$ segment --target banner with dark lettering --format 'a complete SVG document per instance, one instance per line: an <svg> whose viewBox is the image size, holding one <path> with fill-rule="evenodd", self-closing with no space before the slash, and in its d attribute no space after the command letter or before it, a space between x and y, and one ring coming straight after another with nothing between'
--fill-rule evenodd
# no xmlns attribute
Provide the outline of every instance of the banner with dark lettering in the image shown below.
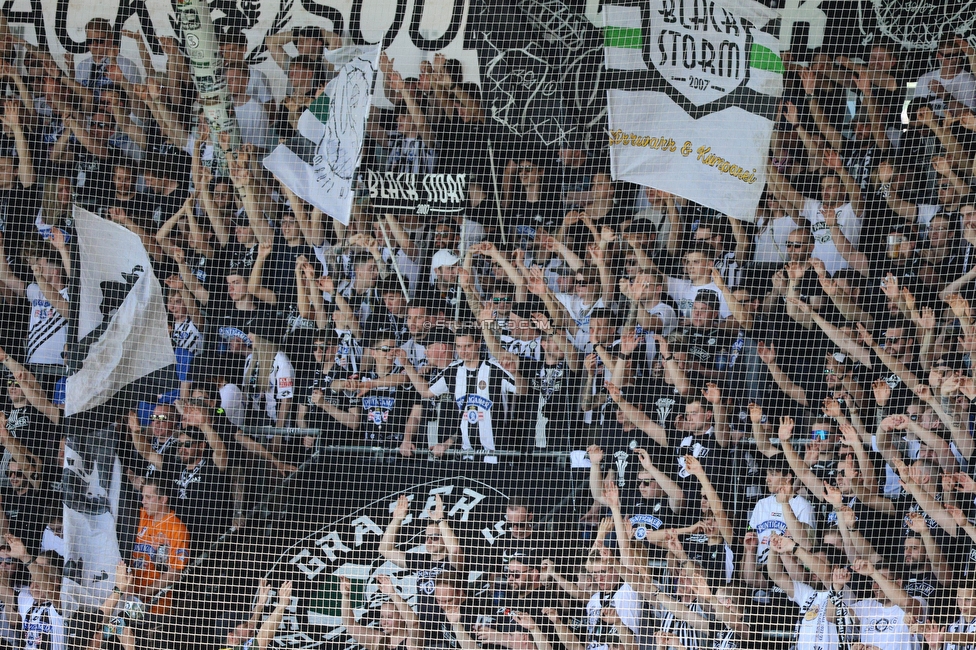
<svg viewBox="0 0 976 650"><path fill-rule="evenodd" d="M218 32L239 32L246 38L248 62L259 67L271 80L277 99L283 98L288 83L285 74L267 55L265 38L303 26L322 27L345 37L347 45L379 44L394 62L394 66L406 79L419 77L421 65L437 52L461 62L464 81L478 82L478 63L475 48L464 45L470 0L399 0L377 7L367 0L214 0L208 2ZM159 39L166 36L181 41L174 2L169 0L36 0L31 2L5 4L4 15L13 33L22 35L27 42L50 52L59 63L64 53L74 54L74 65L87 58L89 48L85 41L85 25L93 18L109 18L117 27L137 33L153 55L153 65L161 72L165 67L165 59ZM127 36L122 38L122 55L139 68L143 67L136 41ZM376 104L388 108L392 105L380 92Z"/></svg>
<svg viewBox="0 0 976 650"><path fill-rule="evenodd" d="M606 67L619 71L620 81L608 94L610 151L613 177L674 193L739 219L753 220L765 182L765 163L782 84L783 65L778 53L778 38L760 30L777 16L777 12L750 0L719 0L703 3L692 0L655 0L639 5L604 5Z"/></svg>
<svg viewBox="0 0 976 650"><path fill-rule="evenodd" d="M423 174L387 172L368 169L361 172L370 198L370 204L379 211L401 213L408 212L423 216L429 215L456 214L463 212L466 206L467 179L465 174Z"/></svg>
<svg viewBox="0 0 976 650"><path fill-rule="evenodd" d="M266 576L275 589L285 580L294 580L293 596L275 640L276 647L315 648L327 643L350 643L341 623L339 578L349 578L351 603L357 619L377 612L385 597L377 590L377 575L388 575L402 597L415 607L419 598L432 598L434 578L442 569L435 563L428 565L423 561L426 530L438 495L443 502L445 519L462 545L465 564L462 575L471 582L472 593L484 584L488 571L499 571L502 555L500 540L511 534L505 522L506 495L485 483L459 476L413 486L403 491L386 496L311 533L285 551ZM400 528L395 548L407 557L411 566L400 566L379 553L379 544L400 495L405 495L410 503L409 513Z"/></svg>

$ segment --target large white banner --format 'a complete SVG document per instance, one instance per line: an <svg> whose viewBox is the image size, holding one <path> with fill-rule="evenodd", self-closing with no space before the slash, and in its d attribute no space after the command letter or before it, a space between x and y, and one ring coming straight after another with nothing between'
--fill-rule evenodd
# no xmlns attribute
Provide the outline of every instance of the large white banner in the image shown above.
<svg viewBox="0 0 976 650"><path fill-rule="evenodd" d="M739 219L753 220L765 182L765 166L777 103L782 91L782 63L778 55L778 38L760 31L777 13L751 0L720 0L704 4L691 0L658 0L638 6L604 5L606 66L620 72L621 82L608 92L609 131L612 177L671 192Z"/></svg>
<svg viewBox="0 0 976 650"><path fill-rule="evenodd" d="M432 60L435 52L461 61L465 81L477 81L479 77L477 51L464 43L472 0L395 0L389 3L375 3L363 0L214 0L208 3L213 18L222 30L228 24L240 27L247 38L250 57L272 80L276 96L283 97L286 85L285 74L265 55L264 40L266 36L304 26L319 26L345 36L355 43L379 43L394 62L394 67L405 77L418 77L422 62ZM58 60L66 51L74 54L76 63L86 56L84 25L93 18L105 18L122 28L139 32L152 51L154 66L162 72L166 62L157 38L176 36L175 3L171 0L35 0L30 2L8 4L4 12L13 31L35 45L46 47ZM141 67L140 58L133 39L123 38L121 53ZM392 105L381 95L376 99L384 108ZM289 46L285 48L294 56L296 52Z"/></svg>
<svg viewBox="0 0 976 650"><path fill-rule="evenodd" d="M75 205L73 213L78 240L79 268L79 295L71 298L78 301L78 337L93 339L81 369L66 380L66 415L73 415L104 403L125 386L176 362L167 327L167 316L160 286L153 272L150 260L138 236L119 225L103 219Z"/></svg>
<svg viewBox="0 0 976 650"><path fill-rule="evenodd" d="M347 61L337 71L337 75L328 85L325 92L313 101L299 119L298 129L300 136L278 146L263 162L264 166L299 197L345 225L349 223L353 197L352 185L361 157L365 129L379 57L379 46L347 46Z"/></svg>

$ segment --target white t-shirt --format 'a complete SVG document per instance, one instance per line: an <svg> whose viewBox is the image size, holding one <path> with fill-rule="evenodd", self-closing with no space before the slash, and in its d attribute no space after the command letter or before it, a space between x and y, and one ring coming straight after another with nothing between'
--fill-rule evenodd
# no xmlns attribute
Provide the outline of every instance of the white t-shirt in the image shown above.
<svg viewBox="0 0 976 650"><path fill-rule="evenodd" d="M917 222L923 233L927 233L930 224L935 215L942 211L942 206L937 204L917 204Z"/></svg>
<svg viewBox="0 0 976 650"><path fill-rule="evenodd" d="M240 131L242 141L263 149L270 149L276 145L273 137L269 118L263 103L253 96L243 105L235 105L234 109Z"/></svg>
<svg viewBox="0 0 976 650"><path fill-rule="evenodd" d="M918 646L909 630L909 626L905 622L905 611L896 605L885 607L878 601L873 599L868 599L855 602L851 609L860 622L860 643L878 646L882 650L916 650ZM922 599L916 598L920 603L925 604Z"/></svg>
<svg viewBox="0 0 976 650"><path fill-rule="evenodd" d="M828 591L816 591L805 583L793 581L793 600L801 609L796 644L796 650L839 650L839 641L836 624L827 620L827 611L829 606Z"/></svg>
<svg viewBox="0 0 976 650"><path fill-rule="evenodd" d="M788 250L786 244L789 234L799 227L790 216L783 216L773 220L759 233L754 238L755 248L752 262L759 263L783 263L789 260Z"/></svg>
<svg viewBox="0 0 976 650"><path fill-rule="evenodd" d="M133 84L139 85L143 83L142 75L137 65L129 59L123 56L117 56L116 63L126 80ZM94 61L91 55L79 60L76 65L75 74L75 80L82 85L86 85L91 78L94 67Z"/></svg>
<svg viewBox="0 0 976 650"><path fill-rule="evenodd" d="M966 633L971 634L976 633L976 619L968 621L960 615L954 622L949 625L946 631L950 634L959 633ZM964 645L951 643L946 643L943 650L970 650L975 646L970 644Z"/></svg>
<svg viewBox="0 0 976 650"><path fill-rule="evenodd" d="M225 414L230 422L239 427L244 426L246 412L244 402L244 395L240 388L235 384L228 383L221 387L219 391L221 408L225 411Z"/></svg>
<svg viewBox="0 0 976 650"><path fill-rule="evenodd" d="M976 78L971 72L962 72L950 79L943 78L939 68L921 75L917 82L913 98L933 97L933 108L941 113L945 107L943 100L934 100L934 95L929 88L929 82L933 80L938 81L954 99L971 109L976 107Z"/></svg>
<svg viewBox="0 0 976 650"><path fill-rule="evenodd" d="M841 255L833 241L830 230L821 212L822 202L807 198L804 202L800 215L811 224L811 231L815 240L815 244L812 256L823 261L828 274L832 275L839 270L849 267L849 263ZM861 228L861 219L855 214L851 203L846 203L840 207L834 209L838 225L841 231L853 247L857 247Z"/></svg>
<svg viewBox="0 0 976 650"><path fill-rule="evenodd" d="M663 325L660 332L655 331L645 330L644 335L646 353L648 364L652 363L657 353L655 340L652 335L657 334L663 337L669 336L679 324L679 320L676 313L672 307L663 301L653 307L647 310L649 315L657 317L662 321Z"/></svg>
<svg viewBox="0 0 976 650"><path fill-rule="evenodd" d="M267 377L267 383L263 394L266 415L274 422L277 418L277 400L294 398L294 385L295 371L287 356L279 351L275 355L271 371ZM254 359L253 354L247 357L245 368L245 375L247 377ZM260 399L255 404L256 408Z"/></svg>
<svg viewBox="0 0 976 650"><path fill-rule="evenodd" d="M557 293L556 297L569 313L577 327L576 333L569 332L574 345L578 350L583 350L589 341L589 329L590 315L594 310L605 307L601 297L592 305L588 307L578 295L567 293Z"/></svg>
<svg viewBox="0 0 976 650"><path fill-rule="evenodd" d="M26 347L26 357L29 364L47 364L64 365L64 360L62 356L67 339L67 320L53 306L44 295L36 283L32 283L27 286L26 297L31 306ZM68 300L67 287L58 292L63 299Z"/></svg>
<svg viewBox="0 0 976 650"><path fill-rule="evenodd" d="M732 314L723 295L713 281L703 285L693 285L690 280L672 277L668 277L668 293L678 306L678 315L682 318L689 319L691 315L693 304L699 290L711 290L717 295L720 305L720 319L726 319Z"/></svg>
<svg viewBox="0 0 976 650"><path fill-rule="evenodd" d="M35 607L36 601L29 591L25 589L19 592L17 600L19 612L23 626L23 643L21 647L25 650L66 650L66 644L64 620L63 616L51 605Z"/></svg>
<svg viewBox="0 0 976 650"><path fill-rule="evenodd" d="M273 100L273 95L270 82L264 72L254 67L250 67L249 71L250 73L247 89L247 94L263 104Z"/></svg>
<svg viewBox="0 0 976 650"><path fill-rule="evenodd" d="M639 596L627 583L623 583L617 591L611 596L609 606L613 607L623 622L636 637L639 631L641 611L641 600ZM602 626L606 626L601 617L601 612L604 605L601 592L597 592L591 596L586 606L588 626L588 635L591 639L603 637L598 631ZM609 646L605 643L591 643L587 644L587 650L608 650Z"/></svg>
<svg viewBox="0 0 976 650"><path fill-rule="evenodd" d="M757 563L765 564L769 551L769 539L774 532L783 535L787 535L787 527L783 513L783 505L777 501L774 494L757 501L750 517L749 525L757 534L759 538L759 545L757 551ZM801 496L796 495L791 498L789 503L792 511L798 521L812 528L816 528L814 510L810 502Z"/></svg>

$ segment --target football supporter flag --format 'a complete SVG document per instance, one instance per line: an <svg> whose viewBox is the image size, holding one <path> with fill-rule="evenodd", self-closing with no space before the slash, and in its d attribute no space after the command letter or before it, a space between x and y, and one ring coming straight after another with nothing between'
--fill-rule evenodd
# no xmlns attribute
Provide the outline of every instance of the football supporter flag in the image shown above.
<svg viewBox="0 0 976 650"><path fill-rule="evenodd" d="M691 0L661 0L647 4L604 4L604 49L607 68L616 72L608 92L609 138L613 178L667 191L740 219L753 220L765 182L765 167L777 106L782 90L783 65L778 53L778 38L762 30L778 13L752 0L719 0L702 4Z"/></svg>
<svg viewBox="0 0 976 650"><path fill-rule="evenodd" d="M117 455L117 443L118 435L106 414L97 409L68 420L64 467L62 474L64 555L65 559L64 580L62 584L62 598L72 609L81 606L96 607L104 601L114 585L115 568L121 556L116 531L119 515L119 502L122 480L122 467Z"/></svg>
<svg viewBox="0 0 976 650"><path fill-rule="evenodd" d="M67 379L65 409L68 416L85 411L106 402L128 384L176 362L167 326L167 316L160 285L152 270L150 259L138 235L75 205L73 211L78 243L79 274L78 285L78 340L90 342L81 369Z"/></svg>
<svg viewBox="0 0 976 650"><path fill-rule="evenodd" d="M298 196L343 224L348 224L354 195L352 187L361 156L366 120L371 102L380 49L378 45L347 46L336 76L301 115L297 126L298 136L278 146L263 161L264 166Z"/></svg>

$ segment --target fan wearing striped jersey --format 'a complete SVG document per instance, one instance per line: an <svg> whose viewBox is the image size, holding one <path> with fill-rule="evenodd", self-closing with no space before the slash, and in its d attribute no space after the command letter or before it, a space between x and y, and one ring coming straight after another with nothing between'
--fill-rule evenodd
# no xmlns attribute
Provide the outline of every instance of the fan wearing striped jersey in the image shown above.
<svg viewBox="0 0 976 650"><path fill-rule="evenodd" d="M444 427L443 434L452 445L459 433L463 450L480 449L486 451L496 451L499 428L507 424L511 413L512 399L515 394L525 394L527 389L523 378L517 374L517 360L515 360L515 375L497 362L481 359L481 338L475 330L459 330L455 338L455 347L458 359L427 383L415 373L407 373L423 398L432 399L444 394L453 395L457 410L452 416L442 413ZM485 463L497 462L497 456L485 456Z"/></svg>
<svg viewBox="0 0 976 650"><path fill-rule="evenodd" d="M64 365L62 356L67 337L68 292L65 283L66 271L70 272L70 260L66 246L64 232L54 228L51 233L51 246L41 243L25 253L34 275L34 282L26 283L13 273L0 247L0 280L6 289L27 299L30 304L30 312L25 353L25 361L30 364L41 364Z"/></svg>

